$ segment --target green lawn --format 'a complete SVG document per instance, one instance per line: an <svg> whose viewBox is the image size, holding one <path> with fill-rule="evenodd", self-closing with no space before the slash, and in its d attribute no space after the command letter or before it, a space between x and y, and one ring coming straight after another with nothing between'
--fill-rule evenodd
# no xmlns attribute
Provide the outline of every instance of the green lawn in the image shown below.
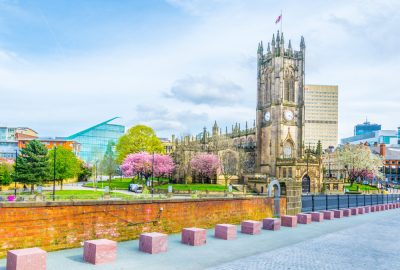
<svg viewBox="0 0 400 270"><path fill-rule="evenodd" d="M358 191L358 186L360 191L373 190L377 190L378 188L374 186L365 185L361 184L354 183L353 186L347 185L344 187L350 191Z"/></svg>
<svg viewBox="0 0 400 270"><path fill-rule="evenodd" d="M63 190L61 191L56 191L56 199L59 200L68 200L72 199L87 200L100 199L106 194L102 191L82 190ZM111 192L110 195L113 199L115 197L123 199L129 199L132 197L131 196L115 192ZM46 200L51 200L52 198L52 192L44 192L43 194L46 198Z"/></svg>
<svg viewBox="0 0 400 270"><path fill-rule="evenodd" d="M190 190L193 191L195 190L200 191L206 191L206 190L214 192L222 192L226 190L225 186L224 185L212 184L170 184L173 188L173 190L186 191ZM155 188L166 189L167 189L169 185L167 184L165 184Z"/></svg>
<svg viewBox="0 0 400 270"><path fill-rule="evenodd" d="M110 186L111 189L126 190L128 190L129 184L134 183L142 183L142 185L144 181L141 181L137 179L132 180L132 178L117 178L111 180L111 184L109 181L99 181L94 185L98 187L96 188L103 188L106 186ZM154 181L154 185L158 187L158 181L160 181L160 183L168 183L168 179L164 178L156 179L155 177ZM88 187L92 188L94 186L92 182L84 184L84 187Z"/></svg>

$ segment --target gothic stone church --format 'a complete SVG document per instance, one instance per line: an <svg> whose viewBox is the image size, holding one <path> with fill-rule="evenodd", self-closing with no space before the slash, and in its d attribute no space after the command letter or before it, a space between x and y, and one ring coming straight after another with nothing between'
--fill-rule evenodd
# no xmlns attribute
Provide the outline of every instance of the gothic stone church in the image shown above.
<svg viewBox="0 0 400 270"><path fill-rule="evenodd" d="M234 164L234 175L228 180L234 184L241 184L261 193L265 193L269 182L275 179L281 183L281 193L289 193L293 191L308 193L320 192L322 188L322 166L320 158L313 155L306 150L304 144L304 93L305 71L305 40L301 36L300 51L293 50L290 39L286 48L283 34L278 31L277 36L273 35L272 40L265 50L262 42L258 44L257 59L257 96L256 121L250 126L246 123L245 128L237 124L230 129L221 130L215 121L211 134L204 128L203 132L195 136L187 136L180 140L173 138L173 156L178 165L177 176L181 181L196 181L191 172L189 162L194 155L199 152L207 152L217 154L224 166L224 160L229 160L229 164ZM223 183L225 178L220 174L215 181Z"/></svg>

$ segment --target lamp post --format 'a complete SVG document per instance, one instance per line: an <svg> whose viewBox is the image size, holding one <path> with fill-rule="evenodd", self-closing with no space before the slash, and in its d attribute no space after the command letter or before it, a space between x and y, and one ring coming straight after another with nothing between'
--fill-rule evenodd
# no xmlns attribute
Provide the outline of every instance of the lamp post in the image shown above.
<svg viewBox="0 0 400 270"><path fill-rule="evenodd" d="M151 185L151 189L152 189L151 191L152 197L153 199L154 191L153 185L154 177L154 152L153 150L152 157L152 174Z"/></svg>
<svg viewBox="0 0 400 270"><path fill-rule="evenodd" d="M16 173L18 162L18 150L15 150L16 159L15 164L14 179L14 195L16 198L17 194L17 178Z"/></svg>
<svg viewBox="0 0 400 270"><path fill-rule="evenodd" d="M56 152L57 148L58 147L54 146L54 154L53 171L54 169L53 174L53 201L55 201L55 190L56 174Z"/></svg>

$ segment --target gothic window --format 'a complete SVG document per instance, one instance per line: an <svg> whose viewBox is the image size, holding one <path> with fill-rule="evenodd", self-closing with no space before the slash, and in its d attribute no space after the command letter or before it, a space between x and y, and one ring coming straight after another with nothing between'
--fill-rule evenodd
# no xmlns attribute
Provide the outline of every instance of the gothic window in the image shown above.
<svg viewBox="0 0 400 270"><path fill-rule="evenodd" d="M283 158L288 159L293 157L293 146L290 142L286 142L283 147Z"/></svg>
<svg viewBox="0 0 400 270"><path fill-rule="evenodd" d="M288 168L288 178L292 178L292 168L290 168L292 167Z"/></svg>
<svg viewBox="0 0 400 270"><path fill-rule="evenodd" d="M284 100L291 102L294 102L295 97L294 92L295 92L294 81L293 79L286 79L284 83Z"/></svg>
<svg viewBox="0 0 400 270"><path fill-rule="evenodd" d="M283 178L286 178L287 176L286 172L286 168L283 168Z"/></svg>

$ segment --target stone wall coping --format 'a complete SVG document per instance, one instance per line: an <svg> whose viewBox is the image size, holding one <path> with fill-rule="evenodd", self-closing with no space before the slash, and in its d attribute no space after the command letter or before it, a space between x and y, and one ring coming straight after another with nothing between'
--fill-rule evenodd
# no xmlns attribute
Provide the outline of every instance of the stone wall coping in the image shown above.
<svg viewBox="0 0 400 270"><path fill-rule="evenodd" d="M0 202L0 208L25 208L30 207L34 208L41 207L47 207L70 206L86 206L109 205L117 205L148 204L152 204L156 203L160 204L171 203L179 203L196 202L219 201L249 200L258 199L265 199L269 198L274 199L271 197L258 197L251 197L219 198L198 198L194 199L190 198L186 199L158 199L154 200L150 199L138 200L96 200L74 201L62 201L30 202ZM285 198L284 196L280 198Z"/></svg>

